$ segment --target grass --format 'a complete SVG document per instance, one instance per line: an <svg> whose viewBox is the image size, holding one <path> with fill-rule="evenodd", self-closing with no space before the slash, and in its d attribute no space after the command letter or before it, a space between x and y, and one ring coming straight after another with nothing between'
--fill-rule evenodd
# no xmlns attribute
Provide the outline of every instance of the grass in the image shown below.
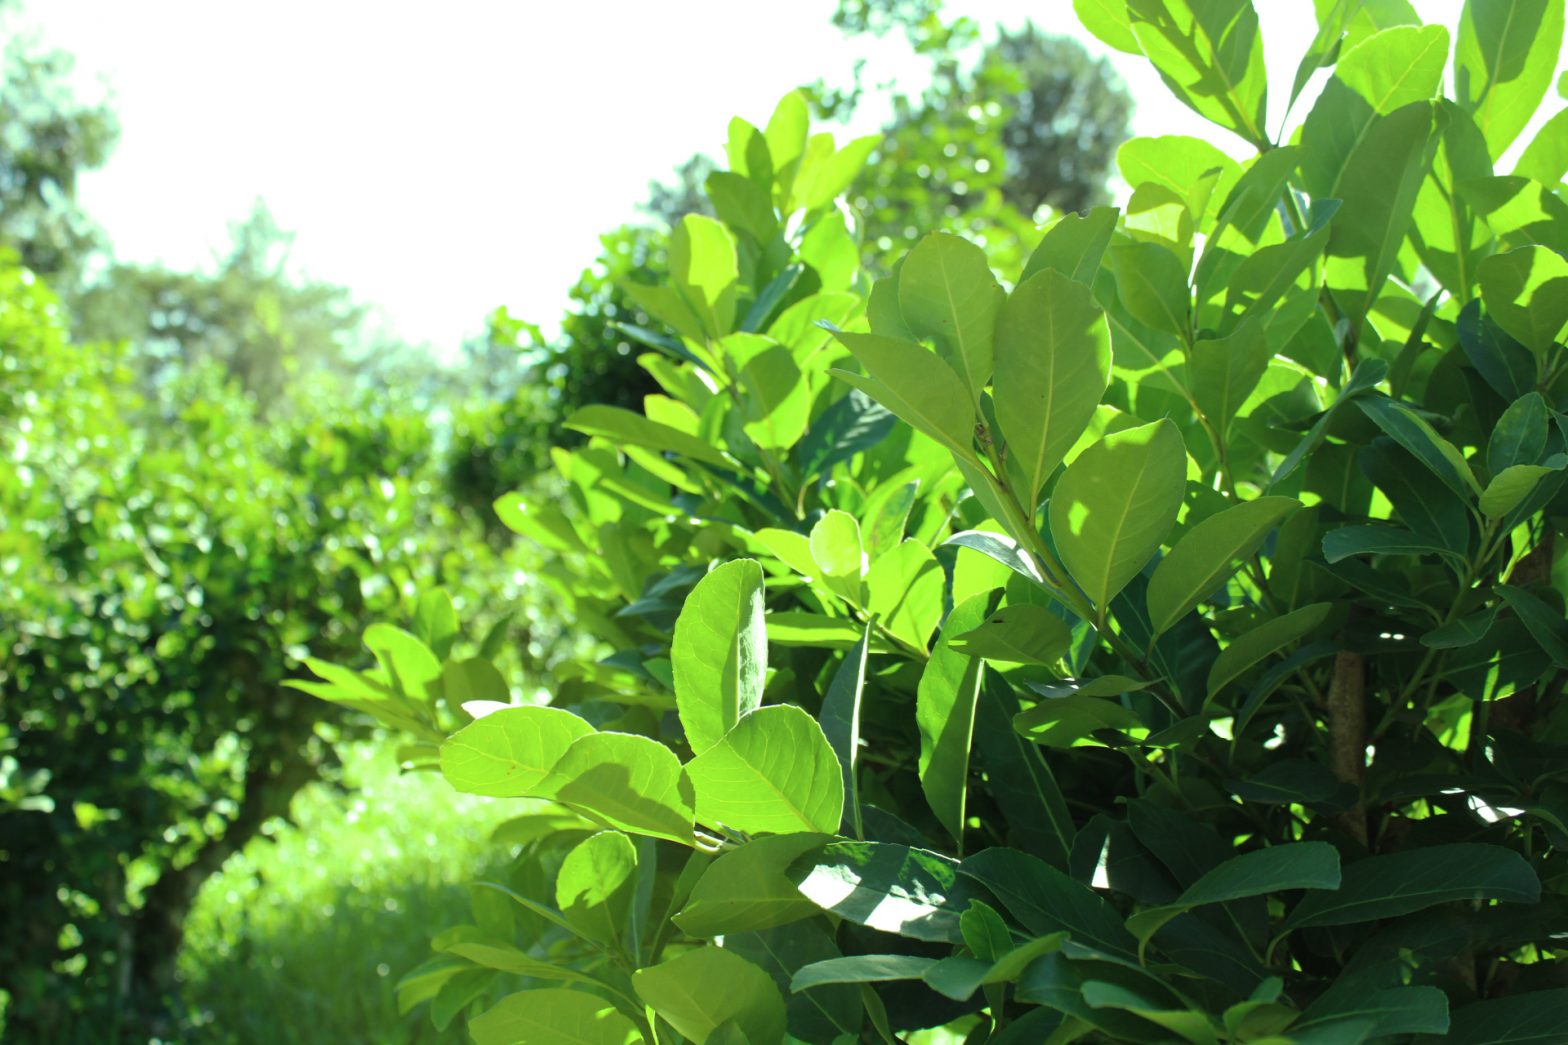
<svg viewBox="0 0 1568 1045"><path fill-rule="evenodd" d="M366 745L346 752L345 778L356 790L347 795L318 784L296 797L293 823L253 842L206 883L189 920L178 967L190 1019L188 1041L246 1043L429 1043L466 1041L459 1022L440 1034L422 1009L401 1017L396 1010L395 985L401 975L431 956L429 936L447 926L470 921L466 882L494 875L507 865L507 853L487 842L491 829L509 815L506 804L457 794L435 774L398 775L388 750Z"/></svg>

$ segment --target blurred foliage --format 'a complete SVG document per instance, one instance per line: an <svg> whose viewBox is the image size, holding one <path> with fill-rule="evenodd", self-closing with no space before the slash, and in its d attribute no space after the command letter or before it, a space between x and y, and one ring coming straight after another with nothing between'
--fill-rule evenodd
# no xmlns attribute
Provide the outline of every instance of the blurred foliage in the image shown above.
<svg viewBox="0 0 1568 1045"><path fill-rule="evenodd" d="M321 705L279 687L307 653L345 656L372 617L397 616L416 584L448 583L460 599L497 605L517 596L514 569L448 506L438 436L425 414L370 391L297 388L287 423L259 417L237 382L213 359L192 359L146 387L136 343L72 343L63 308L13 256L0 265L0 454L11 466L0 471L0 670L0 868L0 978L12 992L10 1024L41 1041L99 1040L104 1025L159 1027L185 913L201 883L313 778L331 774L336 760Z"/></svg>
<svg viewBox="0 0 1568 1045"><path fill-rule="evenodd" d="M0 52L0 244L17 250L26 266L49 280L63 293L76 289L91 253L102 246L102 234L75 202L79 174L103 164L118 135L118 125L108 106L81 104L64 85L72 63L64 54L40 51L25 35L14 35ZM10 5L0 2L0 30L5 30Z"/></svg>
<svg viewBox="0 0 1568 1045"><path fill-rule="evenodd" d="M206 883L189 917L178 967L189 1039L218 1042L273 1041L285 1023L293 1045L337 1045L344 1042L416 1043L465 1041L457 1026L440 1033L426 1019L411 1020L399 1014L394 988L398 977L430 954L425 934L409 933L408 919L424 925L453 923L469 917L471 878L505 877L505 854L489 842L492 831L506 816L502 804L483 799L454 802L446 784L429 774L397 774L379 744L346 747L342 785L311 784L293 801L288 824L276 820Z"/></svg>

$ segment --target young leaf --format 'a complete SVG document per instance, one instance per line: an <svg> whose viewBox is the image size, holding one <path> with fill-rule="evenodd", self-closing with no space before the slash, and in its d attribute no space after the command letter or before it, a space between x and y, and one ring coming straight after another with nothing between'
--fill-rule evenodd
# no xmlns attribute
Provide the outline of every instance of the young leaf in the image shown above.
<svg viewBox="0 0 1568 1045"><path fill-rule="evenodd" d="M830 841L832 836L820 832L760 837L722 854L707 867L674 921L684 933L701 938L748 931L757 931L793 922L817 913L817 906L803 897L783 872L799 856Z"/></svg>
<svg viewBox="0 0 1568 1045"><path fill-rule="evenodd" d="M540 793L539 788L552 769L575 741L594 732L593 727L580 717L562 709L539 706L523 706L501 710L477 720L456 733L441 746L441 773L457 791L496 797L520 797Z"/></svg>
<svg viewBox="0 0 1568 1045"><path fill-rule="evenodd" d="M1240 561L1253 554L1280 519L1301 504L1292 497L1262 497L1226 509L1194 525L1161 561L1150 578L1147 593L1147 605L1153 630L1156 634L1163 633L1222 585L1235 571Z"/></svg>
<svg viewBox="0 0 1568 1045"><path fill-rule="evenodd" d="M538 795L549 797L602 824L632 833L664 838L691 845L695 802L691 784L675 755L665 745L643 736L611 732L590 733L574 742L539 786Z"/></svg>
<svg viewBox="0 0 1568 1045"><path fill-rule="evenodd" d="M1051 666L1067 652L1071 639L1071 631L1065 621L1044 606L1030 603L1019 603L1000 608L986 617L982 623L968 631L954 636L949 644L952 649L967 656L984 658L991 661Z"/></svg>
<svg viewBox="0 0 1568 1045"><path fill-rule="evenodd" d="M1023 477L1025 507L1031 507L1051 474L1089 423L1109 381L1111 366L1109 328L1088 286L1049 269L1019 285L1005 301L996 324L994 399L997 421L1007 445L1009 461Z"/></svg>
<svg viewBox="0 0 1568 1045"><path fill-rule="evenodd" d="M1564 2L1555 0L1468 0L1461 15L1455 59L1455 84L1459 102L1473 113L1475 121L1484 133L1493 156L1501 156L1533 116L1549 88L1560 56L1564 29Z"/></svg>
<svg viewBox="0 0 1568 1045"><path fill-rule="evenodd" d="M1544 478L1563 469L1540 465L1520 465L1509 466L1495 476L1480 495L1479 506L1483 514L1490 518L1501 519L1509 514L1529 497Z"/></svg>
<svg viewBox="0 0 1568 1045"><path fill-rule="evenodd" d="M973 458L975 407L959 374L943 359L912 342L876 335L839 332L834 334L865 368L866 376L834 368L831 372L877 401L913 427L936 440L960 457Z"/></svg>
<svg viewBox="0 0 1568 1045"><path fill-rule="evenodd" d="M975 712L984 666L979 658L957 651L953 645L955 637L977 628L985 618L989 594L973 596L950 613L937 643L925 665L919 681L915 717L920 736L919 777L923 791L935 815L962 849L969 767Z"/></svg>
<svg viewBox="0 0 1568 1045"><path fill-rule="evenodd" d="M723 564L704 576L688 595L675 625L670 657L679 716L692 752L700 753L718 742L744 715L761 704L767 658L763 571L757 560L743 559Z"/></svg>
<svg viewBox="0 0 1568 1045"><path fill-rule="evenodd" d="M944 581L943 571L928 548L917 540L910 539L878 557L866 574L867 612L876 618L886 631L915 649L926 650L932 632L941 618Z"/></svg>
<svg viewBox="0 0 1568 1045"><path fill-rule="evenodd" d="M590 836L569 851L562 862L555 886L556 905L564 917L585 937L600 942L620 946L629 915L638 867L636 848L627 836L617 831L604 831Z"/></svg>
<svg viewBox="0 0 1568 1045"><path fill-rule="evenodd" d="M983 250L960 237L945 233L934 233L924 238L904 259L898 278L899 302L903 318L916 337L933 339L940 354L962 378L972 404L978 408L981 392L991 378L993 363L993 341L998 312L1006 295L989 269Z"/></svg>
<svg viewBox="0 0 1568 1045"><path fill-rule="evenodd" d="M1173 526L1185 491L1186 454L1179 430L1170 420L1110 434L1083 452L1058 480L1048 507L1049 527L1065 568L1103 616L1112 598L1143 568Z"/></svg>
<svg viewBox="0 0 1568 1045"><path fill-rule="evenodd" d="M509 1045L523 1041L540 1045L639 1045L644 1039L633 1022L602 997L582 991L560 988L524 990L507 996L467 1023L475 1045Z"/></svg>
<svg viewBox="0 0 1568 1045"><path fill-rule="evenodd" d="M812 556L818 568L817 574L829 588L854 605L861 603L861 581L865 560L859 524L853 516L836 508L824 514L813 527L809 538Z"/></svg>
<svg viewBox="0 0 1568 1045"><path fill-rule="evenodd" d="M1477 272L1483 302L1488 313L1502 329L1540 357L1561 337L1568 322L1568 262L1556 251L1545 246L1532 245L1488 257L1479 264Z"/></svg>
<svg viewBox="0 0 1568 1045"><path fill-rule="evenodd" d="M720 741L697 756L685 767L696 793L696 816L700 822L750 834L786 834L800 832L836 832L843 814L844 786L837 757L814 719L793 705L774 705L755 710L742 718Z"/></svg>
<svg viewBox="0 0 1568 1045"><path fill-rule="evenodd" d="M782 1042L785 1030L785 1009L782 995L768 974L755 964L731 952L712 945L685 952L659 965L638 969L631 977L636 994L684 1037L694 1042L706 1042L719 1026L733 1020L751 1042Z"/></svg>

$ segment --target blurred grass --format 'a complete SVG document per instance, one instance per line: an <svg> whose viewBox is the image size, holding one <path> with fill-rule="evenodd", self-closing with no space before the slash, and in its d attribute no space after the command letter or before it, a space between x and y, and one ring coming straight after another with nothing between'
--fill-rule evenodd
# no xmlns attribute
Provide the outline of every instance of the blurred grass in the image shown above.
<svg viewBox="0 0 1568 1045"><path fill-rule="evenodd" d="M466 1041L460 1019L444 1033L437 1032L423 1008L403 1017L397 1013L395 986L400 976L430 957L429 936L447 926L470 921L466 883L498 874L508 863L506 851L486 841L493 827L508 816L507 804L455 793L436 773L399 775L387 748L367 745L347 749L344 771L350 794L315 784L295 798L294 823L256 840L205 884L188 922L178 968L190 1017L187 1041L245 1043L429 1043Z"/></svg>

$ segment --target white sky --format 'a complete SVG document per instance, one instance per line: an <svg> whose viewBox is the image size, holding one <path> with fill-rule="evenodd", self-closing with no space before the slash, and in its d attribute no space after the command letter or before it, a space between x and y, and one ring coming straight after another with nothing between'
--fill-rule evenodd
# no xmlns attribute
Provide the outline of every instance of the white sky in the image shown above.
<svg viewBox="0 0 1568 1045"><path fill-rule="evenodd" d="M17 26L37 30L42 43L76 55L78 80L108 87L122 127L121 141L106 167L83 178L80 197L124 260L200 268L225 246L228 226L264 198L282 228L295 232L293 262L314 278L341 284L382 313L388 332L448 355L502 303L519 317L554 327L574 278L597 254L597 235L630 218L648 185L697 150L720 156L726 125L735 113L762 124L781 93L819 77L847 85L855 58L868 57L867 84L895 77L917 91L925 60L910 57L902 37L844 39L829 23L835 0L583 0L552 4L454 0L438 5L356 0L272 0L265 4L210 0L24 0ZM1137 102L1134 133L1224 135L1170 98L1146 61L1114 53L1079 31L1068 0L949 0L950 11L1015 26L1031 15L1045 30L1073 32L1097 53L1110 53ZM1293 69L1316 29L1308 0L1257 0L1271 66L1271 128L1276 128ZM1429 0L1415 4L1428 21L1455 24L1460 0ZM873 131L887 107L868 98L853 133Z"/></svg>

